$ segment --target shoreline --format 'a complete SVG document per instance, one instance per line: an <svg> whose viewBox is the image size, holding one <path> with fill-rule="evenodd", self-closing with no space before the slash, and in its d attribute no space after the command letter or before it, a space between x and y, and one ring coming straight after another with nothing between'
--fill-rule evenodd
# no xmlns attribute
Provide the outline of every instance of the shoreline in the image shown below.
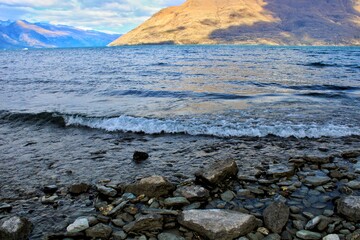
<svg viewBox="0 0 360 240"><path fill-rule="evenodd" d="M3 151L3 159L15 159L15 161L2 162L1 175L5 181L1 184L0 204L10 204L12 209L9 213L2 213L0 218L12 215L19 215L27 217L34 223L35 227L30 239L43 239L44 230L52 230L48 232L61 232L78 217L95 215L100 212L94 210L94 202L98 193L94 185L107 183L112 187L116 184L128 184L153 175L165 176L171 183L177 185L195 180L195 171L211 166L215 161L227 159L235 159L239 169L237 184L231 183L223 189L219 188L211 197L215 198L230 189L234 194L239 186L239 181L248 181L253 184L254 179L238 177L245 173L255 177L257 170L262 169L270 164L288 164L288 159L300 156L341 156L342 152L356 149L360 149L360 136L338 138L300 139L269 136L264 138L253 137L229 139L195 136L169 135L160 135L156 136L136 134L112 134L94 130L29 126L27 130L30 133L37 129L37 141L31 142L31 138L23 138L15 141L19 146L16 152ZM69 186L83 182L92 186L90 192L73 197L68 191ZM135 163L132 159L132 154L137 150L145 150L151 157L140 163ZM52 198L43 191L45 186L57 185L56 198ZM65 139L70 140L71 147L65 152L59 151L67 146L56 146ZM8 140L8 147L13 146L14 141ZM22 155L33 159L28 163ZM17 180L17 178L24 172L28 174ZM42 156L43 152L50 153L50 149L53 153ZM42 138L46 140L47 145L42 144ZM38 173L34 175L33 169L37 169ZM1 150L7 149L4 143ZM29 167L38 164L37 168ZM60 160L54 161L55 156ZM49 162L54 164L49 167ZM250 198L250 203L255 198Z"/></svg>

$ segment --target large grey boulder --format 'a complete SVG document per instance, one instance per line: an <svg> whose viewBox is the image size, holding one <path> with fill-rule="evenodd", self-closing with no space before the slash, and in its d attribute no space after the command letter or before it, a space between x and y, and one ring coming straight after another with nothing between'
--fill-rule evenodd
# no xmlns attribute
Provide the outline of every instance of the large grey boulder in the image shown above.
<svg viewBox="0 0 360 240"><path fill-rule="evenodd" d="M4 219L0 221L0 239L3 240L27 240L31 232L33 226L31 222L27 219L25 218L21 218L17 216L12 216L14 217Z"/></svg>
<svg viewBox="0 0 360 240"><path fill-rule="evenodd" d="M360 196L346 196L348 197L344 197L338 200L337 205L337 212L340 214L344 215L348 220L356 222L360 220Z"/></svg>
<svg viewBox="0 0 360 240"><path fill-rule="evenodd" d="M208 167L199 171L195 173L196 180L199 182L211 185L217 185L221 183L224 180L231 177L236 177L236 176L238 172L238 168L236 162L233 160L225 160L227 161L216 162Z"/></svg>
<svg viewBox="0 0 360 240"><path fill-rule="evenodd" d="M144 194L149 197L158 197L166 195L169 195L175 188L173 184L171 183L165 178L161 176L153 176L145 178L144 178L140 180L140 181L133 184L126 186L126 192L134 193L135 194L139 195Z"/></svg>
<svg viewBox="0 0 360 240"><path fill-rule="evenodd" d="M124 226L123 229L126 232L136 232L149 230L154 231L161 230L163 226L163 218L161 215L157 214L149 214L147 215L143 215L139 217L134 221Z"/></svg>
<svg viewBox="0 0 360 240"><path fill-rule="evenodd" d="M273 202L264 210L263 214L265 226L273 232L276 233L281 233L283 228L286 224L289 218L290 211L288 206L287 206L282 202Z"/></svg>
<svg viewBox="0 0 360 240"><path fill-rule="evenodd" d="M236 238L240 236L244 236L254 230L257 226L257 221L255 217L251 215L245 214L238 212L227 210L213 209L208 210L190 210L184 211L178 218L179 223L184 226L212 240L228 240Z"/></svg>

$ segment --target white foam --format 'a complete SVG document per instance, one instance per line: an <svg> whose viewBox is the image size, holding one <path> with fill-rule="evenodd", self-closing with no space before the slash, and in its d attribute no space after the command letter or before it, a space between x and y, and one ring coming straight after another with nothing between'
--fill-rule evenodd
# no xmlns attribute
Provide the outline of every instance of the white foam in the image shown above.
<svg viewBox="0 0 360 240"><path fill-rule="evenodd" d="M263 121L255 120L237 123L224 120L218 120L210 121L195 119L168 119L164 120L138 117L124 116L109 118L91 118L76 116L66 116L65 121L67 126L82 126L97 129L101 129L112 132L116 131L131 132L142 132L148 134L171 133L171 134L182 133L193 135L207 135L223 137L237 137L246 136L263 137L270 134L282 137L288 137L292 136L300 138L316 138L324 136L333 137L340 137L352 135L360 135L360 129L348 126L331 124L319 125L314 123L310 124L295 124L288 122L276 122L271 124L267 124Z"/></svg>

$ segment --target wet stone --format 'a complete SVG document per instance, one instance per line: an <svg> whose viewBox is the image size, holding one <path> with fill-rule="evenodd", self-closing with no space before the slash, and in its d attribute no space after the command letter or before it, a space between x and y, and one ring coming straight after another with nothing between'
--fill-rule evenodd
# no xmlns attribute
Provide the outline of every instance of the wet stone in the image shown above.
<svg viewBox="0 0 360 240"><path fill-rule="evenodd" d="M85 229L85 233L87 237L96 238L108 239L111 235L112 231L113 231L111 227L102 223L99 223L94 226L89 228L86 231Z"/></svg>
<svg viewBox="0 0 360 240"><path fill-rule="evenodd" d="M167 207L180 207L185 206L190 204L190 202L184 197L169 197L171 198L166 198L164 201L164 205Z"/></svg>
<svg viewBox="0 0 360 240"><path fill-rule="evenodd" d="M115 197L117 195L117 191L114 189L109 187L103 186L97 186L97 190L102 194L109 197Z"/></svg>
<svg viewBox="0 0 360 240"><path fill-rule="evenodd" d="M326 184L327 183L332 180L330 179L332 178L330 178L326 176L310 176L305 178L305 183L315 187Z"/></svg>
<svg viewBox="0 0 360 240"><path fill-rule="evenodd" d="M213 209L208 210L193 210L185 211L180 215L178 220L180 224L186 227L203 235L212 240L219 239L228 240L243 236L249 233L257 227L257 222L254 216L233 211L225 210Z"/></svg>
<svg viewBox="0 0 360 240"><path fill-rule="evenodd" d="M158 240L185 240L185 238L181 236L171 233L161 233L157 236Z"/></svg>
<svg viewBox="0 0 360 240"><path fill-rule="evenodd" d="M339 236L336 234L330 234L322 238L322 240L340 240Z"/></svg>
<svg viewBox="0 0 360 240"><path fill-rule="evenodd" d="M87 218L79 218L74 221L74 223L70 224L67 228L67 232L70 233L75 233L80 232L84 230L85 230L90 227L89 224L89 222Z"/></svg>
<svg viewBox="0 0 360 240"><path fill-rule="evenodd" d="M205 200L210 196L209 191L201 186L195 185L192 185L188 186L184 186L177 188L175 192L174 191L174 196L180 196L184 197L191 202L192 201L200 201Z"/></svg>
<svg viewBox="0 0 360 240"><path fill-rule="evenodd" d="M44 186L43 189L42 189L45 194L54 194L58 189L59 188L55 185L47 185L49 186Z"/></svg>
<svg viewBox="0 0 360 240"><path fill-rule="evenodd" d="M229 178L234 177L236 176L238 172L238 168L236 162L232 160L225 160L227 161L217 162L215 163L202 170L195 173L196 181L211 185L216 185L220 184L225 180Z"/></svg>
<svg viewBox="0 0 360 240"><path fill-rule="evenodd" d="M360 219L360 196L348 196L340 199L337 203L337 209L338 213L344 215L348 220L353 221L359 221Z"/></svg>
<svg viewBox="0 0 360 240"><path fill-rule="evenodd" d="M12 205L5 203L1 204L0 205L0 213L5 212L10 212L12 209Z"/></svg>
<svg viewBox="0 0 360 240"><path fill-rule="evenodd" d="M124 226L123 229L126 232L137 232L149 230L153 231L157 231L162 229L163 225L163 218L161 215L157 214L150 214L146 215L143 215L139 216L136 220Z"/></svg>
<svg viewBox="0 0 360 240"><path fill-rule="evenodd" d="M267 170L267 175L271 176L275 178L285 177L289 177L293 176L295 171L295 167L293 165L275 164L276 165L271 165L268 171Z"/></svg>
<svg viewBox="0 0 360 240"><path fill-rule="evenodd" d="M360 188L360 181L353 180L353 181L348 182L346 185L350 188L355 190L359 190Z"/></svg>
<svg viewBox="0 0 360 240"><path fill-rule="evenodd" d="M274 234L270 234L261 240L281 240L281 236L279 234L273 233Z"/></svg>
<svg viewBox="0 0 360 240"><path fill-rule="evenodd" d="M139 162L147 160L149 157L148 153L139 151L135 151L133 155L133 159L135 162Z"/></svg>
<svg viewBox="0 0 360 240"><path fill-rule="evenodd" d="M230 202L235 196L235 195L232 191L228 190L226 191L220 195L222 200L228 202Z"/></svg>
<svg viewBox="0 0 360 240"><path fill-rule="evenodd" d="M318 216L314 218L309 221L308 222L305 227L306 230L311 230L315 228L317 224L319 224L321 220L321 218L322 217Z"/></svg>
<svg viewBox="0 0 360 240"><path fill-rule="evenodd" d="M144 178L139 181L139 182L132 184L131 184L126 187L126 191L132 193L139 195L143 194L149 197L158 197L168 195L174 190L174 185L171 183L165 178L161 176L152 176L150 177Z"/></svg>
<svg viewBox="0 0 360 240"><path fill-rule="evenodd" d="M302 158L306 161L306 162L318 164L323 164L330 163L332 159L331 157L327 156L306 156Z"/></svg>
<svg viewBox="0 0 360 240"><path fill-rule="evenodd" d="M273 232L276 233L281 233L281 232L283 228L286 224L289 218L289 213L290 211L288 206L281 202L273 202L264 210L263 214L265 226Z"/></svg>
<svg viewBox="0 0 360 240"><path fill-rule="evenodd" d="M84 183L77 183L79 184L74 184L70 186L69 191L71 194L75 194L75 195L83 193L85 193L89 190L90 186L88 184Z"/></svg>
<svg viewBox="0 0 360 240"><path fill-rule="evenodd" d="M0 220L0 239L3 240L27 240L32 230L33 225L32 224L29 220L25 218L21 218L17 216L13 216L13 217Z"/></svg>
<svg viewBox="0 0 360 240"><path fill-rule="evenodd" d="M115 240L125 240L127 238L127 234L123 231L116 231L112 233L112 239Z"/></svg>
<svg viewBox="0 0 360 240"><path fill-rule="evenodd" d="M308 240L314 240L321 239L322 235L319 233L314 232L306 230L299 230L301 231L296 232L296 236L301 239Z"/></svg>

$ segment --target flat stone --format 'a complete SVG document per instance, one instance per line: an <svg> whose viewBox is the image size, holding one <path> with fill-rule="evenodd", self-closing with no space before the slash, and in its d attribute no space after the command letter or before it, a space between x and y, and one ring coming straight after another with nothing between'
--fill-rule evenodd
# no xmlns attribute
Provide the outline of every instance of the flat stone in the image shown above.
<svg viewBox="0 0 360 240"><path fill-rule="evenodd" d="M174 196L180 196L185 197L188 201L192 202L193 201L199 201L206 200L210 195L208 190L201 186L195 185L191 185L189 186L182 186L176 189L175 193L174 191Z"/></svg>
<svg viewBox="0 0 360 240"><path fill-rule="evenodd" d="M353 180L349 182L346 184L346 185L352 189L357 190L359 190L360 188L360 181Z"/></svg>
<svg viewBox="0 0 360 240"><path fill-rule="evenodd" d="M308 222L305 227L306 230L310 230L314 229L317 225L318 224L320 223L321 219L321 218L322 217L318 216L314 218L309 221Z"/></svg>
<svg viewBox="0 0 360 240"><path fill-rule="evenodd" d="M271 165L268 171L267 170L267 175L271 176L275 178L285 177L289 177L293 176L295 171L295 167L293 165L275 164L276 165Z"/></svg>
<svg viewBox="0 0 360 240"><path fill-rule="evenodd" d="M340 240L340 237L336 234L330 234L322 238L322 240Z"/></svg>
<svg viewBox="0 0 360 240"><path fill-rule="evenodd" d="M123 231L116 231L112 233L112 239L115 240L125 240L127 238L127 234Z"/></svg>
<svg viewBox="0 0 360 240"><path fill-rule="evenodd" d="M344 197L338 200L337 205L337 212L340 214L344 215L348 220L357 222L358 221L360 220L360 196L346 196L348 197Z"/></svg>
<svg viewBox="0 0 360 240"><path fill-rule="evenodd" d="M215 209L210 209L208 210L191 210L183 211L178 220L180 224L212 240L228 240L243 236L249 233L257 227L257 221L255 217L251 215L245 214L240 213L235 211Z"/></svg>
<svg viewBox="0 0 360 240"><path fill-rule="evenodd" d="M17 216L12 216L14 217L2 219L0 222L0 239L3 240L24 240L28 239L33 227L32 223L27 219L25 218L21 218Z"/></svg>
<svg viewBox="0 0 360 240"><path fill-rule="evenodd" d="M44 196L41 198L41 203L44 204L54 204L55 202L58 198L58 196L56 195L52 195L54 196L48 196L50 197Z"/></svg>
<svg viewBox="0 0 360 240"><path fill-rule="evenodd" d="M172 233L162 233L157 236L158 240L185 240L185 238L174 234Z"/></svg>
<svg viewBox="0 0 360 240"><path fill-rule="evenodd" d="M273 233L274 234L270 234L261 240L281 240L281 236L279 234Z"/></svg>
<svg viewBox="0 0 360 240"><path fill-rule="evenodd" d="M235 195L232 191L228 190L226 191L220 195L220 196L223 201L230 202L235 196Z"/></svg>
<svg viewBox="0 0 360 240"><path fill-rule="evenodd" d="M179 215L179 211L173 210L164 209L152 208L144 208L143 210L142 208L142 213L147 214L152 214L169 215L177 216Z"/></svg>
<svg viewBox="0 0 360 240"><path fill-rule="evenodd" d="M288 206L281 202L273 202L264 210L263 214L265 226L273 232L276 233L281 233L283 228L286 224L289 218L290 211Z"/></svg>
<svg viewBox="0 0 360 240"><path fill-rule="evenodd" d="M296 236L301 239L308 240L314 240L321 239L322 235L319 233L313 232L306 230L301 230L297 232L296 231Z"/></svg>
<svg viewBox="0 0 360 240"><path fill-rule="evenodd" d="M134 221L124 226L123 229L126 232L136 232L149 230L153 231L157 231L162 229L163 225L163 218L161 215L157 214L150 214L146 215L143 215L139 217Z"/></svg>
<svg viewBox="0 0 360 240"><path fill-rule="evenodd" d="M74 223L70 224L67 228L67 232L70 233L75 233L80 232L89 228L89 222L87 218L79 218L74 221Z"/></svg>
<svg viewBox="0 0 360 240"><path fill-rule="evenodd" d="M103 186L97 186L97 190L102 194L109 197L115 197L117 195L117 191L114 189L109 187Z"/></svg>
<svg viewBox="0 0 360 240"><path fill-rule="evenodd" d="M341 154L341 156L345 159L356 158L360 156L360 150L348 150L350 151L346 151Z"/></svg>
<svg viewBox="0 0 360 240"><path fill-rule="evenodd" d="M191 203L184 197L169 197L171 198L166 198L164 201L164 205L167 207L179 207L188 205Z"/></svg>
<svg viewBox="0 0 360 240"><path fill-rule="evenodd" d="M0 205L0 213L3 212L10 212L12 209L12 205L5 203L1 204Z"/></svg>
<svg viewBox="0 0 360 240"><path fill-rule="evenodd" d="M91 186L85 183L76 183L78 184L74 184L69 187L69 192L72 194L78 195L76 194L86 193L89 189L90 187Z"/></svg>
<svg viewBox="0 0 360 240"><path fill-rule="evenodd" d="M215 163L202 170L195 173L196 181L211 185L217 185L221 183L226 179L236 176L238 172L238 168L236 162L233 160L225 160L227 161L217 162Z"/></svg>
<svg viewBox="0 0 360 240"><path fill-rule="evenodd" d="M332 158L328 156L304 156L303 159L307 162L318 164L326 164L331 162Z"/></svg>
<svg viewBox="0 0 360 240"><path fill-rule="evenodd" d="M331 178L330 178L326 176L309 176L305 178L305 183L310 185L313 186L317 187L318 186L323 185L331 181Z"/></svg>
<svg viewBox="0 0 360 240"><path fill-rule="evenodd" d="M102 223L99 223L92 227L88 228L85 232L86 236L88 237L95 238L108 239L111 235L112 231L113 231L111 227Z"/></svg>
<svg viewBox="0 0 360 240"><path fill-rule="evenodd" d="M153 176L145 178L144 178L139 181L139 182L126 186L126 192L135 193L133 194L139 195L143 194L149 197L158 197L168 195L174 190L175 186L171 183L165 178L161 176Z"/></svg>

